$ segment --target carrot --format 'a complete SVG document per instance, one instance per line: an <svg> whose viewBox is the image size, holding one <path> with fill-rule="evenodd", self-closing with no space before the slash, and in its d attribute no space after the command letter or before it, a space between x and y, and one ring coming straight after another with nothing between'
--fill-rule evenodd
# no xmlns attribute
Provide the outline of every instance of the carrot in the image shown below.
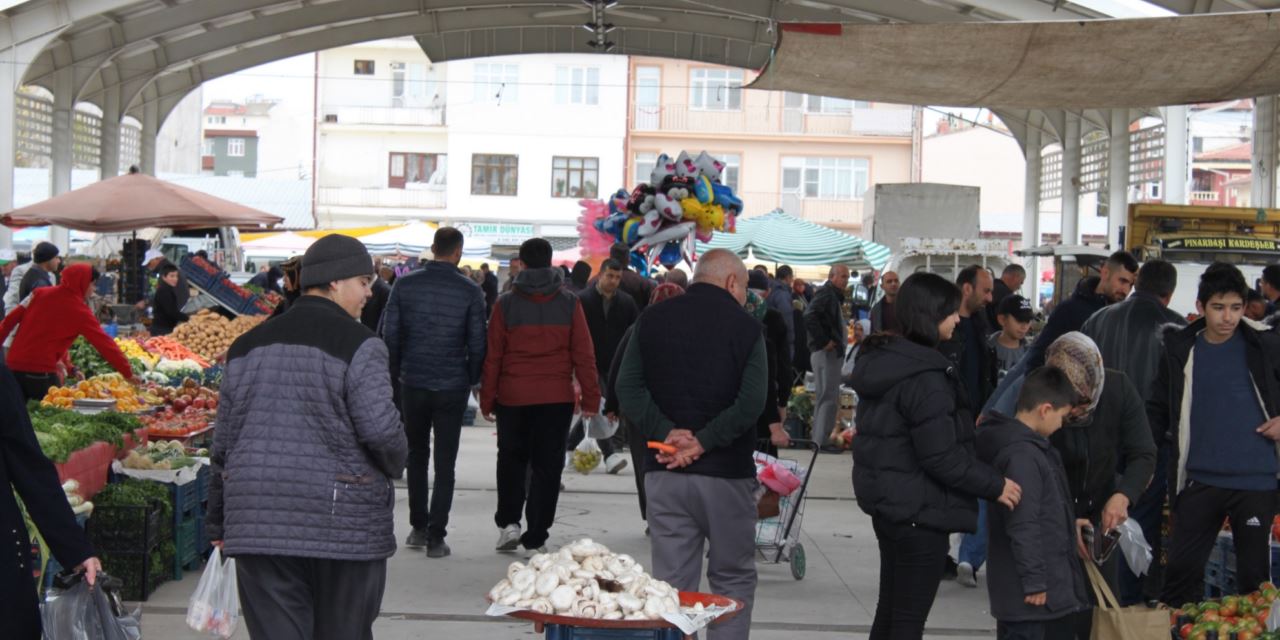
<svg viewBox="0 0 1280 640"><path fill-rule="evenodd" d="M648 441L647 447L669 455L673 455L677 452L677 448L658 441Z"/></svg>

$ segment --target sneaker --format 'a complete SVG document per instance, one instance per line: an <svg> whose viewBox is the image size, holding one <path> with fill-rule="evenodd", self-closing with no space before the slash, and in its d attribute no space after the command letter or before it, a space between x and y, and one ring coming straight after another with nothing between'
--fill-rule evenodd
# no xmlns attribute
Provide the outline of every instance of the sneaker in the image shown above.
<svg viewBox="0 0 1280 640"><path fill-rule="evenodd" d="M517 524L511 524L502 529L500 535L498 542L495 548L496 550L505 552L514 551L520 546L521 527Z"/></svg>
<svg viewBox="0 0 1280 640"><path fill-rule="evenodd" d="M956 581L960 584L966 587L973 588L977 588L976 577L976 572L972 565L967 562L960 562L957 566L957 574Z"/></svg>
<svg viewBox="0 0 1280 640"><path fill-rule="evenodd" d="M405 541L405 547L415 549L427 546L428 542L428 537L425 529L413 529Z"/></svg>
<svg viewBox="0 0 1280 640"><path fill-rule="evenodd" d="M530 558L538 554L543 554L547 553L548 549L546 545L536 548L526 548L524 552L526 558Z"/></svg>
<svg viewBox="0 0 1280 640"><path fill-rule="evenodd" d="M440 538L432 539L427 542L427 557L432 558L442 558L451 555L451 549L444 540Z"/></svg>
<svg viewBox="0 0 1280 640"><path fill-rule="evenodd" d="M605 460L606 471L610 474L617 474L627 466L628 462L626 457L618 453L614 453Z"/></svg>

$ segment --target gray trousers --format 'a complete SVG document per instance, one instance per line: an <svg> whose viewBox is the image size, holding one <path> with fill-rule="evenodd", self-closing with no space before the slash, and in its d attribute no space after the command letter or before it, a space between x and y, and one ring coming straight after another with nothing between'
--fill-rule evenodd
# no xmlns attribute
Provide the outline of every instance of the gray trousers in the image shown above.
<svg viewBox="0 0 1280 640"><path fill-rule="evenodd" d="M811 354L811 363L814 374L815 391L814 410L812 428L812 438L821 446L825 446L834 428L839 408L842 360L835 348L830 351L816 351Z"/></svg>
<svg viewBox="0 0 1280 640"><path fill-rule="evenodd" d="M386 580L386 560L368 561L351 561L279 556L245 555L236 557L236 575L241 608L250 637L274 640L373 640L372 626L380 611Z"/></svg>
<svg viewBox="0 0 1280 640"><path fill-rule="evenodd" d="M755 478L730 479L664 471L650 471L645 474L648 520L651 534L652 576L668 582L679 591L698 591L701 583L704 549L709 541L707 576L711 592L741 600L746 604L746 609L732 619L708 628L706 637L710 640L746 640L749 636L752 609L757 582L755 559L755 526L757 514L754 492L757 482Z"/></svg>

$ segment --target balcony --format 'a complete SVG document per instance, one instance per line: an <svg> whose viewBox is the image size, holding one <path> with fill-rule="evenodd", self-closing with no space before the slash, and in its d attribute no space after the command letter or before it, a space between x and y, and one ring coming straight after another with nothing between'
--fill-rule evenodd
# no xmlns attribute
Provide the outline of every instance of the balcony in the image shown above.
<svg viewBox="0 0 1280 640"><path fill-rule="evenodd" d="M351 187L318 187L317 204L323 206L424 209L439 209L446 207L446 192L442 189L397 189L373 187L369 188Z"/></svg>
<svg viewBox="0 0 1280 640"><path fill-rule="evenodd" d="M444 105L429 107L371 107L332 105L325 105L321 112L323 125L365 125L419 127L438 127L446 125Z"/></svg>
<svg viewBox="0 0 1280 640"><path fill-rule="evenodd" d="M808 113L801 109L778 106L758 107L747 106L739 110L709 110L695 109L685 105L651 106L635 105L632 129L636 132L718 133L733 134L830 137L835 136L871 136L908 137L912 134L913 116L912 109L854 109L851 113L839 114Z"/></svg>
<svg viewBox="0 0 1280 640"><path fill-rule="evenodd" d="M1192 191L1190 195L1190 199L1193 204L1202 205L1217 205L1222 204L1222 198L1220 193L1216 191Z"/></svg>

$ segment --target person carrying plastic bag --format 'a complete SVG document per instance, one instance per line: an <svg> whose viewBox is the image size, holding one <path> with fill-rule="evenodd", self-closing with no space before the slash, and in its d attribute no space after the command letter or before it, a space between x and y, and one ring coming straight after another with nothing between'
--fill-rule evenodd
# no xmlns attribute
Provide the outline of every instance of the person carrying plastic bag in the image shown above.
<svg viewBox="0 0 1280 640"><path fill-rule="evenodd" d="M186 620L189 627L196 631L209 633L220 638L229 638L234 634L239 620L239 600L237 590L237 581L234 557L222 561L220 548L214 547L205 570L190 600Z"/></svg>

